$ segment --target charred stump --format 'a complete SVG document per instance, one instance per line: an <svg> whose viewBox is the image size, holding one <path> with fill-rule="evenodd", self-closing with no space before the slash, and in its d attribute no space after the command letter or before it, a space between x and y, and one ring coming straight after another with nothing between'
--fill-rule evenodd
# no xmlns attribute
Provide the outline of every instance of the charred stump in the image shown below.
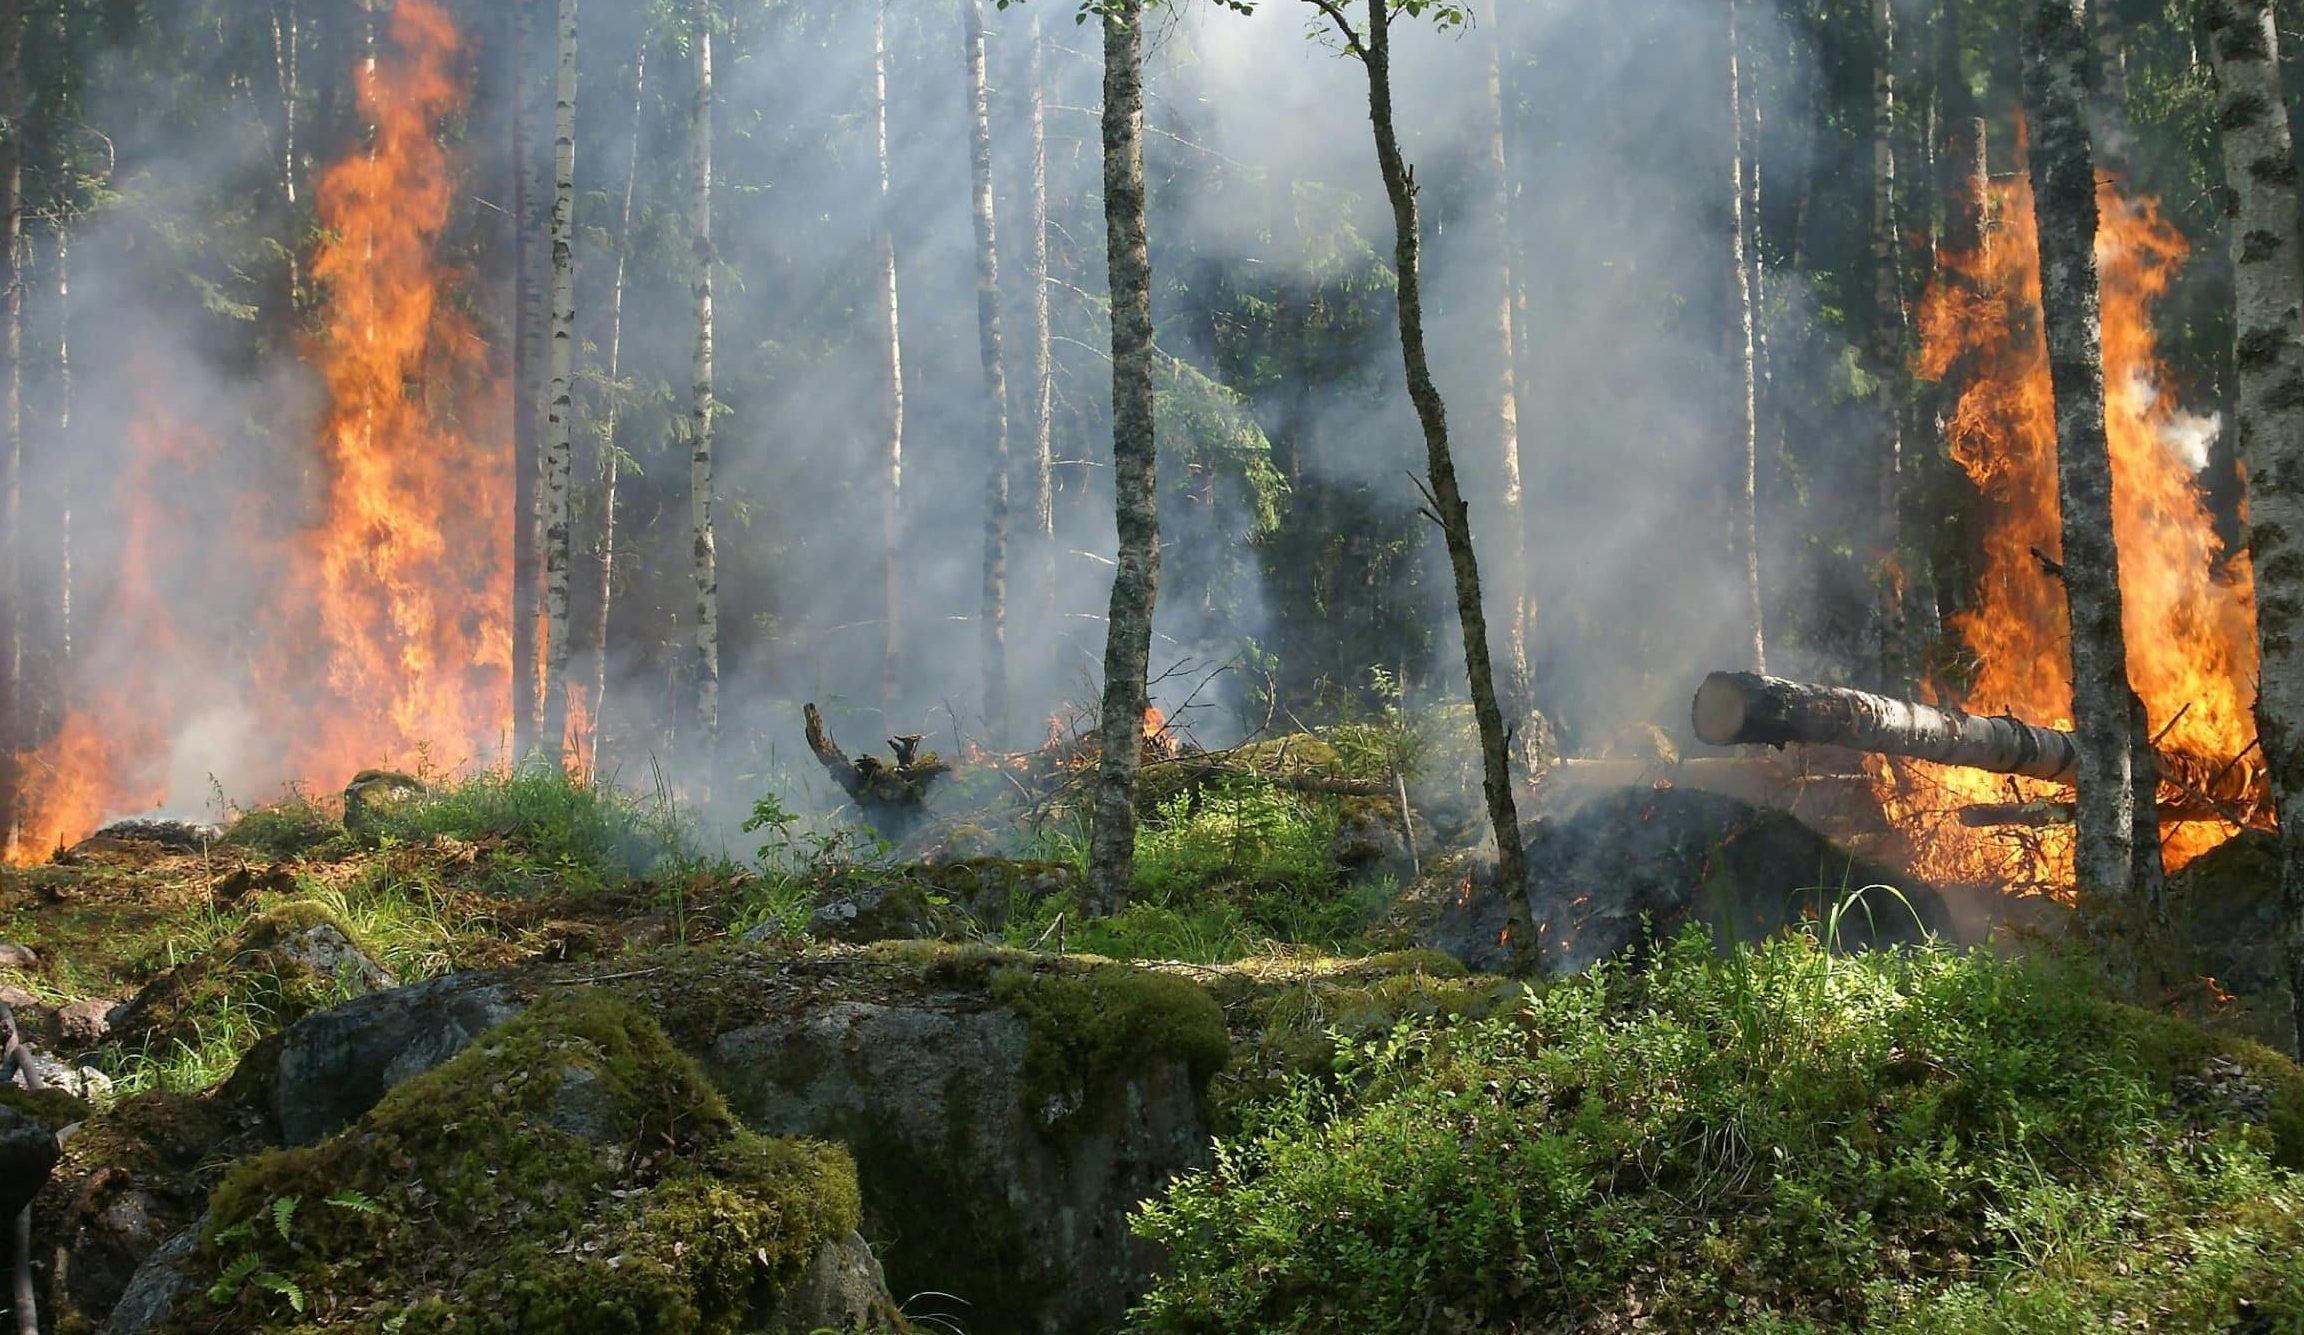
<svg viewBox="0 0 2304 1335"><path fill-rule="evenodd" d="M892 762L870 754L848 755L832 737L816 705L809 703L804 707L805 733L809 748L840 788L855 802L875 829L888 838L899 838L924 815L926 795L936 780L952 772L934 751L920 751L921 735L906 735L888 738L894 758Z"/></svg>

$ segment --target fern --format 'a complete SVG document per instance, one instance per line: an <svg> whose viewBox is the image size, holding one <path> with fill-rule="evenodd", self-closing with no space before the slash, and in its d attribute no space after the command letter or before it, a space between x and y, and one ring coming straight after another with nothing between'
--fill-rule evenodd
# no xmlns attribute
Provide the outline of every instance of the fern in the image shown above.
<svg viewBox="0 0 2304 1335"><path fill-rule="evenodd" d="M239 1240L252 1240L255 1235L255 1219L244 1220L218 1231L212 1240L219 1245Z"/></svg>
<svg viewBox="0 0 2304 1335"><path fill-rule="evenodd" d="M286 1298L293 1311L301 1315L305 1309L305 1297L303 1291L292 1279L274 1272L262 1272L252 1276L250 1281L259 1288Z"/></svg>
<svg viewBox="0 0 2304 1335"><path fill-rule="evenodd" d="M209 1298L214 1302L221 1304L230 1302L237 1296L242 1286L261 1266L261 1259L254 1251L243 1254L229 1264L208 1292Z"/></svg>
<svg viewBox="0 0 2304 1335"><path fill-rule="evenodd" d="M333 1207L367 1215L379 1215L384 1213L383 1207L372 1198L358 1191L350 1189L341 1189L324 1198L324 1203Z"/></svg>
<svg viewBox="0 0 2304 1335"><path fill-rule="evenodd" d="M274 1228L283 1242L292 1242L292 1220L300 1202L300 1196L290 1195L276 1199L272 1204L271 1213Z"/></svg>

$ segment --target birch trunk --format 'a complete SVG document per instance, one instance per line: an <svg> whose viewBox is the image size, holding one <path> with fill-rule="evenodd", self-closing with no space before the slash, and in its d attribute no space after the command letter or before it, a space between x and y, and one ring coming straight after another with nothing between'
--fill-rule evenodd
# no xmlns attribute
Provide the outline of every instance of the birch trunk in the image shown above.
<svg viewBox="0 0 2304 1335"><path fill-rule="evenodd" d="M0 481L0 852L12 847L19 804L19 776L16 755L24 748L24 645L22 485L22 336L23 288L21 265L23 206L23 40L26 15L24 0L0 0L0 116L6 116L0 135L0 291L5 301L5 368L0 370Z"/></svg>
<svg viewBox="0 0 2304 1335"><path fill-rule="evenodd" d="M56 461L59 475L58 504L58 660L69 675L74 659L74 552L73 505L77 494L77 453L71 438L75 405L71 359L72 307L70 284L70 222L60 218L56 223L57 313L56 376L57 409L56 438L62 456ZM0 813L0 830L5 828L6 816Z"/></svg>
<svg viewBox="0 0 2304 1335"><path fill-rule="evenodd" d="M2035 137L2030 161L2041 250L2043 320L2055 406L2063 581L2069 609L2077 767L2078 837L2075 868L2086 927L2115 990L2132 994L2139 981L2138 921L2145 863L2157 864L2157 847L2137 845L2139 786L2136 738L2142 711L2127 676L2113 521L2100 332L2099 285L2094 248L2098 222L2094 163L2085 112L2089 50L2078 0L2037 0L2024 37L2023 84L2027 116Z"/></svg>
<svg viewBox="0 0 2304 1335"><path fill-rule="evenodd" d="M1429 490L1450 558L1471 698L1480 735L1485 798L1498 849L1498 887L1507 907L1506 946L1514 970L1532 974L1538 965L1537 943L1530 923L1525 855L1516 810L1505 726L1498 701L1473 535L1451 449L1445 404L1432 377L1423 324L1420 264L1420 222L1414 173L1402 156L1395 123L1391 60L1391 25L1406 0L1371 0L1364 36L1352 25L1339 0L1308 0L1335 25L1349 53L1362 63L1368 80L1371 127L1381 174L1395 221L1398 326L1407 385L1426 444Z"/></svg>
<svg viewBox="0 0 2304 1335"><path fill-rule="evenodd" d="M2208 6L2212 53L2219 84L2219 124L2232 218L2230 240L2236 283L2237 443L2245 469L2261 660L2257 723L2273 788L2280 833L2280 880L2286 907L2285 943L2295 1032L2292 1050L2304 1053L2304 278L2300 280L2295 159L2280 80L2278 41L2272 0L2216 0Z"/></svg>
<svg viewBox="0 0 2304 1335"><path fill-rule="evenodd" d="M611 294L609 341L600 430L600 492L601 528L596 566L597 596L592 641L594 654L591 699L594 757L599 755L599 738L605 734L609 669L611 613L614 603L615 550L621 455L618 431L624 392L620 378L624 304L630 260L641 135L641 117L645 104L649 35L643 31L636 53L632 127Z"/></svg>
<svg viewBox="0 0 2304 1335"><path fill-rule="evenodd" d="M971 157L978 335L984 387L984 430L989 449L986 471L984 551L979 619L986 730L995 749L1005 744L1008 730L1008 673L1006 639L1007 566L1010 517L1010 443L1000 306L985 41L980 0L963 0L971 117Z"/></svg>
<svg viewBox="0 0 2304 1335"><path fill-rule="evenodd" d="M1031 29L1027 76L1029 90L1031 159L1030 210L1031 214L1030 265L1032 328L1032 529L1039 549L1034 563L1040 609L1048 624L1054 625L1055 562L1053 492L1053 403L1054 373L1048 233L1049 223L1046 117L1045 44L1040 18L1035 14Z"/></svg>
<svg viewBox="0 0 2304 1335"><path fill-rule="evenodd" d="M1898 157L1895 0L1874 0L1873 157L1869 248L1873 277L1873 308L1869 350L1876 382L1875 406L1880 432L1878 525L1872 559L1880 622L1880 677L1886 683L1905 684L1918 672L1903 590L1904 533L1902 524L1908 467L1900 397L1904 359L1904 318L1898 234Z"/></svg>
<svg viewBox="0 0 2304 1335"><path fill-rule="evenodd" d="M1504 45L1500 4L1492 3L1487 11L1485 108L1494 116L1488 128L1482 202L1483 223L1494 251L1495 279L1487 343L1491 353L1493 447L1499 485L1492 550L1498 554L1502 588L1492 602L1501 609L1509 716L1523 721L1533 707L1534 693L1528 643L1531 606L1527 535L1520 450L1514 270L1511 252L1510 162L1506 147L1507 110L1503 80Z"/></svg>
<svg viewBox="0 0 2304 1335"><path fill-rule="evenodd" d="M693 358L690 479L694 584L696 596L696 752L703 770L703 795L708 800L717 774L720 676L719 617L714 520L714 432L715 428L712 203L713 171L713 81L712 48L715 17L711 0L691 0L696 83L692 122L694 211L692 264L696 340Z"/></svg>
<svg viewBox="0 0 2304 1335"><path fill-rule="evenodd" d="M539 741L562 765L566 764L571 620L570 585L572 551L570 490L573 446L574 294L573 235L577 61L577 0L558 0L552 203L550 221L551 269L550 379L544 461L543 542L546 665L542 685L544 716Z"/></svg>
<svg viewBox="0 0 2304 1335"><path fill-rule="evenodd" d="M536 178L537 102L532 75L537 59L536 7L541 0L514 0L513 127L515 305L513 427L515 485L512 612L512 749L515 760L524 759L538 744L540 694L537 611L541 388L538 352L544 322L543 287L537 280L534 237L538 230L539 183Z"/></svg>
<svg viewBox="0 0 2304 1335"><path fill-rule="evenodd" d="M902 590L904 426L905 408L897 259L894 249L888 123L886 28L888 0L879 0L874 23L874 124L878 181L874 228L883 325L885 392L881 442L883 587L885 621L881 698L883 717L893 717L899 706L905 650Z"/></svg>
<svg viewBox="0 0 2304 1335"><path fill-rule="evenodd" d="M1726 8L1731 140L1731 297L1729 335L1730 353L1737 380L1734 394L1740 463L1732 506L1733 548L1740 562L1753 671L1766 672L1766 645L1757 520L1758 431L1753 283L1746 256L1749 247L1746 186L1745 99L1741 67L1742 55L1738 20L1739 0L1729 0Z"/></svg>
<svg viewBox="0 0 2304 1335"><path fill-rule="evenodd" d="M1143 158L1143 0L1115 0L1102 20L1105 64L1102 129L1108 261L1111 293L1115 504L1118 550L1107 624L1099 770L1090 855L1090 912L1111 915L1126 906L1132 873L1136 830L1135 792L1145 733L1150 645L1159 567L1157 515L1154 358Z"/></svg>
<svg viewBox="0 0 2304 1335"><path fill-rule="evenodd" d="M287 0L284 15L279 5L273 8L272 21L276 79L281 99L282 140L280 158L282 196L291 220L296 216L299 196L297 174L298 128L298 103L301 96L299 67L300 59L301 21L297 0ZM290 304L295 311L302 311L306 303L299 247L286 247Z"/></svg>

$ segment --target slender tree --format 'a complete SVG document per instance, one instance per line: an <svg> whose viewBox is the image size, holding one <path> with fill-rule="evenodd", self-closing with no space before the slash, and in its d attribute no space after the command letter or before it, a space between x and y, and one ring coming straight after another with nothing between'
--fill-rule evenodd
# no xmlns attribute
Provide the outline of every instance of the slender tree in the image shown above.
<svg viewBox="0 0 2304 1335"><path fill-rule="evenodd" d="M1498 699L1471 525L1452 456L1445 405L1431 374L1423 324L1420 225L1415 176L1402 154L1395 123L1391 54L1392 26L1397 14L1430 14L1444 26L1461 25L1467 17L1462 7L1425 0L1369 0L1364 30L1353 23L1340 0L1307 0L1330 21L1348 53L1362 64L1368 82L1371 125L1379 166L1394 216L1398 324L1407 384L1427 446L1428 497L1449 551L1473 708L1480 732L1485 795L1499 853L1498 878L1507 913L1506 944L1514 969L1532 973L1537 965L1537 945L1529 918L1526 866L1509 763L1507 734Z"/></svg>
<svg viewBox="0 0 2304 1335"><path fill-rule="evenodd" d="M2273 0L2210 0L2211 51L2219 84L2219 113L2236 290L2237 442L2248 480L2249 539L2255 573L2260 665L2257 725L2275 799L2280 837L2280 880L2286 909L2285 944L2297 1052L2304 1054L2304 335L2304 278L2300 278L2295 156L2282 91Z"/></svg>
<svg viewBox="0 0 2304 1335"><path fill-rule="evenodd" d="M23 0L0 0L0 115L6 118L0 129L0 296L5 302L5 368L0 370L0 457L0 852L12 846L20 798L16 755L23 745L25 626L22 521L22 355L23 295L22 256L24 124L23 45L26 12Z"/></svg>
<svg viewBox="0 0 2304 1335"><path fill-rule="evenodd" d="M1758 530L1758 438L1754 295L1751 269L1747 266L1751 223L1746 185L1746 92L1743 79L1739 0L1729 0L1725 8L1730 109L1729 122L1731 176L1729 350L1736 381L1734 396L1739 460L1732 506L1733 548L1740 563L1752 670L1766 672L1766 640Z"/></svg>
<svg viewBox="0 0 2304 1335"><path fill-rule="evenodd" d="M632 123L610 302L609 336L603 404L599 416L599 504L601 519L596 566L595 622L592 629L593 673L591 700L595 754L604 731L608 696L611 614L614 603L617 530L617 507L622 457L618 431L624 394L621 371L624 307L632 242L650 35L643 30L635 56Z"/></svg>
<svg viewBox="0 0 2304 1335"><path fill-rule="evenodd" d="M1048 169L1046 118L1045 40L1039 14L1034 15L1030 31L1027 73L1031 155L1030 204L1030 266L1032 333L1032 389L1031 523L1037 549L1034 572L1043 617L1052 625L1055 576L1053 453L1054 370L1050 287Z"/></svg>
<svg viewBox="0 0 2304 1335"><path fill-rule="evenodd" d="M534 237L541 229L537 212L541 195L537 157L539 98L532 75L537 63L536 0L513 0L512 117L514 267L513 418L515 492L513 550L512 631L513 754L522 760L538 745L540 693L538 644L540 425L543 402L540 378L545 285L539 282Z"/></svg>
<svg viewBox="0 0 2304 1335"><path fill-rule="evenodd" d="M546 440L544 444L543 533L546 668L542 684L544 715L539 744L565 764L571 641L570 585L572 549L570 488L572 465L575 276L573 254L576 96L578 91L577 0L558 0L552 204L550 218L551 310Z"/></svg>
<svg viewBox="0 0 2304 1335"><path fill-rule="evenodd" d="M884 392L880 442L884 616L881 701L884 717L892 717L900 702L905 644L903 622L904 421L905 407L897 258L894 246L888 116L886 25L888 0L879 0L874 19L873 104L878 186L873 219L882 325Z"/></svg>
<svg viewBox="0 0 2304 1335"><path fill-rule="evenodd" d="M2127 676L2106 425L2097 261L2094 250L2098 219L2095 172L2085 108L2089 48L2080 0L2036 0L2024 34L2023 87L2026 112L2035 137L2031 157L2041 258L2043 320L2055 407L2059 503L2062 529L2061 576L2069 610L2075 730L2079 755L2076 874L2084 920L2115 989L2132 993L2138 984L2138 932L2158 861L2156 840L2139 847L2138 799L2151 774L2137 774L2143 711Z"/></svg>
<svg viewBox="0 0 2304 1335"><path fill-rule="evenodd" d="M1910 681L1916 672L1912 627L1906 615L1903 517L1909 470L1901 391L1905 354L1905 317L1899 236L1899 145L1895 0L1874 0L1870 254L1873 282L1869 353L1876 382L1875 407L1880 433L1878 515L1873 561L1878 582L1882 681L1892 685Z"/></svg>
<svg viewBox="0 0 2304 1335"><path fill-rule="evenodd" d="M1143 0L1109 0L1100 17L1104 41L1104 104L1102 122L1106 227L1111 297L1113 400L1113 458L1118 551L1108 615L1100 737L1101 752L1090 854L1091 910L1116 914L1127 902L1133 866L1136 829L1135 791L1145 735L1151 633L1159 569L1155 419L1155 371L1143 153Z"/></svg>
<svg viewBox="0 0 2304 1335"><path fill-rule="evenodd" d="M1510 160L1506 147L1507 110L1503 79L1504 50L1501 3L1491 1L1484 29L1487 85L1482 107L1492 119L1485 129L1485 160L1481 164L1480 182L1483 243L1493 248L1494 290L1485 299L1487 370L1492 388L1487 400L1497 491L1491 548L1497 555L1502 589L1491 601L1501 609L1509 711L1514 720L1524 720L1534 704L1528 641L1532 611L1521 461L1512 249Z"/></svg>
<svg viewBox="0 0 2304 1335"><path fill-rule="evenodd" d="M984 548L979 624L984 684L984 722L995 747L1004 743L1008 729L1008 676L1006 634L1006 598L1010 508L1010 442L999 291L985 34L980 0L962 0L971 111L971 163L979 349L984 381L984 431L989 450L986 472Z"/></svg>
<svg viewBox="0 0 2304 1335"><path fill-rule="evenodd" d="M716 259L712 239L713 147L713 39L716 20L712 0L691 0L695 80L691 133L693 148L692 274L696 328L690 425L690 480L694 590L696 595L696 753L702 758L705 792L708 797L717 776L720 680L719 599L713 510L715 485L713 448L715 424L713 270Z"/></svg>

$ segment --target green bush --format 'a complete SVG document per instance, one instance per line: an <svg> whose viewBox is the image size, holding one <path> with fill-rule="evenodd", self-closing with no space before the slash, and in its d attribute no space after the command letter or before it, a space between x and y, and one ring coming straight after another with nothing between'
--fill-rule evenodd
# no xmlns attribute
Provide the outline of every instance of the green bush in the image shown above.
<svg viewBox="0 0 2304 1335"><path fill-rule="evenodd" d="M685 856L687 837L677 817L665 803L644 801L612 787L564 774L552 765L489 769L434 787L419 799L378 804L367 821L379 844L413 844L443 837L488 847L490 878L509 890L612 887L649 874L665 862Z"/></svg>
<svg viewBox="0 0 2304 1335"><path fill-rule="evenodd" d="M1485 1020L1408 1024L1340 1052L1341 1085L1297 1081L1253 1114L1210 1171L1184 1179L1139 1214L1135 1230L1167 1247L1174 1265L1138 1310L1140 1328L1176 1332L1477 1330L1545 1329L2006 1331L2304 1329L2304 1185L2277 1164L2267 1093L2293 1088L2295 1069L2267 1053L2224 1044L2196 1071L2141 1050L2134 1015L2096 999L2076 975L1946 951L1834 958L1803 937L1715 958L1709 939L1689 933L1638 976L1609 966Z"/></svg>

